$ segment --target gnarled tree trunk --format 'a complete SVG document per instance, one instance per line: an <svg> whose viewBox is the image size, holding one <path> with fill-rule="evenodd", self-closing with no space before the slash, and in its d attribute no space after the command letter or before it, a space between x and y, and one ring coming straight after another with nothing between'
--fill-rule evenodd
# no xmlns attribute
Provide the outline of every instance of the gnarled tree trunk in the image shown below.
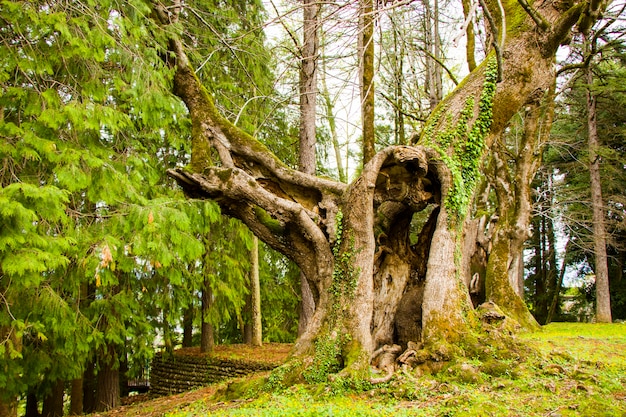
<svg viewBox="0 0 626 417"><path fill-rule="evenodd" d="M174 92L186 102L193 123L191 168L169 171L191 197L215 199L225 213L243 221L259 238L294 261L308 279L317 307L307 328L295 344L292 364L301 364L298 374L310 381L317 381L336 371L367 376L372 353L383 344L419 342L441 357L459 350L449 348L469 335L475 323L465 277L467 258L463 230L480 172L480 161L519 109L539 100L554 82L554 53L576 23L587 25L597 14L598 3L577 2L567 10L562 3L541 3L536 10L524 2L487 3L497 38L496 50L458 88L438 105L416 144L386 148L374 155L363 168L361 175L348 186L288 168L260 143L228 122L216 109L211 97L195 75L179 39L171 38L170 47L175 59ZM163 25L177 19L163 8L156 9ZM220 158L219 165L209 165L208 152L211 147ZM495 270L491 273L503 275L508 285L508 270ZM409 233L412 224L421 228L417 235ZM417 212L427 219L417 222Z"/></svg>

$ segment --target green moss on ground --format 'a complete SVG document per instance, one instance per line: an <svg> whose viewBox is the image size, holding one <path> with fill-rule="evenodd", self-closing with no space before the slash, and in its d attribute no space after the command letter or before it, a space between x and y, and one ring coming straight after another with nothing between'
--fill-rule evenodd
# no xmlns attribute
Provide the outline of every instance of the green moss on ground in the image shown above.
<svg viewBox="0 0 626 417"><path fill-rule="evenodd" d="M515 415L532 416L558 415L563 416L593 415L598 416L622 416L626 411L626 324L570 324L556 323L544 327L543 331L519 336L518 341L532 348L533 355L526 357L513 355L503 356L499 350L485 345L483 358L467 358L454 362L442 363L419 376L410 372L401 372L388 384L357 387L353 384L298 385L276 392L265 392L252 400L216 410L211 402L197 402L167 415L172 416L203 415L210 409L213 416L318 416L322 415L345 416L507 416Z"/></svg>

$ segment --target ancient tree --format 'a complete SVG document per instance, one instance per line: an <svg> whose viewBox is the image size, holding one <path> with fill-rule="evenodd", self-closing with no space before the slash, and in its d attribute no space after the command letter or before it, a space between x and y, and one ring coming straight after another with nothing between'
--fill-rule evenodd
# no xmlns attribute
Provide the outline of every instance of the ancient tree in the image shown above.
<svg viewBox="0 0 626 417"><path fill-rule="evenodd" d="M518 110L538 103L553 85L555 52L574 30L587 31L604 6L598 1L551 2L493 1L481 2L493 33L493 50L457 88L437 106L418 139L408 146L390 146L375 154L363 168L361 175L348 185L290 169L257 140L236 127L218 112L212 98L197 78L186 54L186 46L173 34L169 43L171 62L175 70L173 91L186 103L193 124L191 166L169 172L191 197L214 199L226 214L242 220L259 238L294 261L309 281L315 300L315 312L307 328L295 344L293 362L307 381L316 381L337 370L353 375L367 375L372 353L385 345L413 346L422 342L426 351L442 356L463 353L460 342L472 337L480 330L467 291L467 264L471 257L463 228L468 218L481 170L481 160ZM503 245L491 272L501 285L508 285L508 245ZM177 8L154 7L161 23L172 33L179 27ZM527 311L501 306L513 319L523 318ZM425 221L413 221L418 212Z"/></svg>

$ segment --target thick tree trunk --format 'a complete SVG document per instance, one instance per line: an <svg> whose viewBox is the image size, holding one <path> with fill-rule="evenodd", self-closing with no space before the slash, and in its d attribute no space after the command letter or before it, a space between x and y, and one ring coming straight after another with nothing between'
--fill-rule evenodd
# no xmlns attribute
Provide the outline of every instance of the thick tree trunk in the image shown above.
<svg viewBox="0 0 626 417"><path fill-rule="evenodd" d="M451 344L471 336L474 324L471 301L465 284L471 277L464 276L467 260L461 231L480 176L479 163L519 109L538 101L554 83L554 53L576 22L586 23L585 11L592 11L596 4L578 4L564 12L555 3L542 3L539 11L525 12L519 2L503 3L505 16L500 15L498 3L490 10L502 28L497 50L436 108L416 145L389 147L372 156L359 177L349 186L289 169L256 140L233 126L218 113L209 94L199 83L178 39L171 39L170 48L177 58L173 91L186 102L193 124L192 155L213 146L222 163L217 166L191 166L192 171L179 169L169 172L191 197L216 199L224 213L241 219L262 240L297 263L308 280L316 300L316 310L305 332L298 339L294 348L292 376L322 382L328 374L339 371L363 377L368 375L371 355L381 344L416 341L417 337L440 359L461 349L450 349ZM415 243L407 231L416 218L431 210ZM508 285L509 270L500 264L490 272ZM498 245L501 259L508 259L509 245ZM163 23L170 22L165 9L157 9ZM421 308L421 319L414 318Z"/></svg>
<svg viewBox="0 0 626 417"><path fill-rule="evenodd" d="M120 390L119 369L116 346L109 343L105 351L101 353L97 374L97 383L95 411L106 411L120 406Z"/></svg>
<svg viewBox="0 0 626 417"><path fill-rule="evenodd" d="M523 126L521 135L516 135L516 142L513 151L508 150L504 142L505 138L501 137L493 148L494 186L498 200L496 224L492 239L492 247L486 272L486 284L487 298L495 303L510 316L518 321L524 328L531 329L536 328L537 324L523 301L523 257L524 243L530 236L530 224L532 212L531 183L541 161L539 149L548 137L552 120L553 98L553 87L542 102L538 98L526 106L521 122ZM515 164L512 172L506 155L516 151L514 158Z"/></svg>
<svg viewBox="0 0 626 417"><path fill-rule="evenodd" d="M70 408L69 415L81 415L83 412L83 378L78 378L71 381L70 402Z"/></svg>
<svg viewBox="0 0 626 417"><path fill-rule="evenodd" d="M587 65L586 70L587 86L587 123L591 200L593 215L593 233L595 261L596 307L596 321L603 323L612 323L612 317L610 305L610 298L608 266L606 247L605 214L601 188L600 165L601 158L598 152L599 146L599 139L597 130L596 97L591 89L594 82L592 69Z"/></svg>
<svg viewBox="0 0 626 417"><path fill-rule="evenodd" d="M62 417L64 414L64 396L65 384L63 380L58 380L53 383L51 392L44 398L42 409L42 417Z"/></svg>
<svg viewBox="0 0 626 417"><path fill-rule="evenodd" d="M40 417L38 400L37 395L33 392L29 392L26 397L26 401L25 412L24 417Z"/></svg>

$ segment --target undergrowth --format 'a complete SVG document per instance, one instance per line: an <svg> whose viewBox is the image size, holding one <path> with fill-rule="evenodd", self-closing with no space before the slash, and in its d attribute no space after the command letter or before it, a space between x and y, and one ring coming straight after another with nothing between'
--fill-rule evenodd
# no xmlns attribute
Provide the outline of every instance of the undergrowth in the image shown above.
<svg viewBox="0 0 626 417"><path fill-rule="evenodd" d="M521 335L517 338L532 349L533 355L465 358L457 361L433 363L413 370L400 370L389 383L377 385L357 384L353 381L333 380L318 384L296 385L275 391L265 389L255 390L234 401L226 401L224 397L199 400L164 414L171 417L204 415L221 416L504 416L626 416L626 324L560 324L556 323L545 327L539 332Z"/></svg>

